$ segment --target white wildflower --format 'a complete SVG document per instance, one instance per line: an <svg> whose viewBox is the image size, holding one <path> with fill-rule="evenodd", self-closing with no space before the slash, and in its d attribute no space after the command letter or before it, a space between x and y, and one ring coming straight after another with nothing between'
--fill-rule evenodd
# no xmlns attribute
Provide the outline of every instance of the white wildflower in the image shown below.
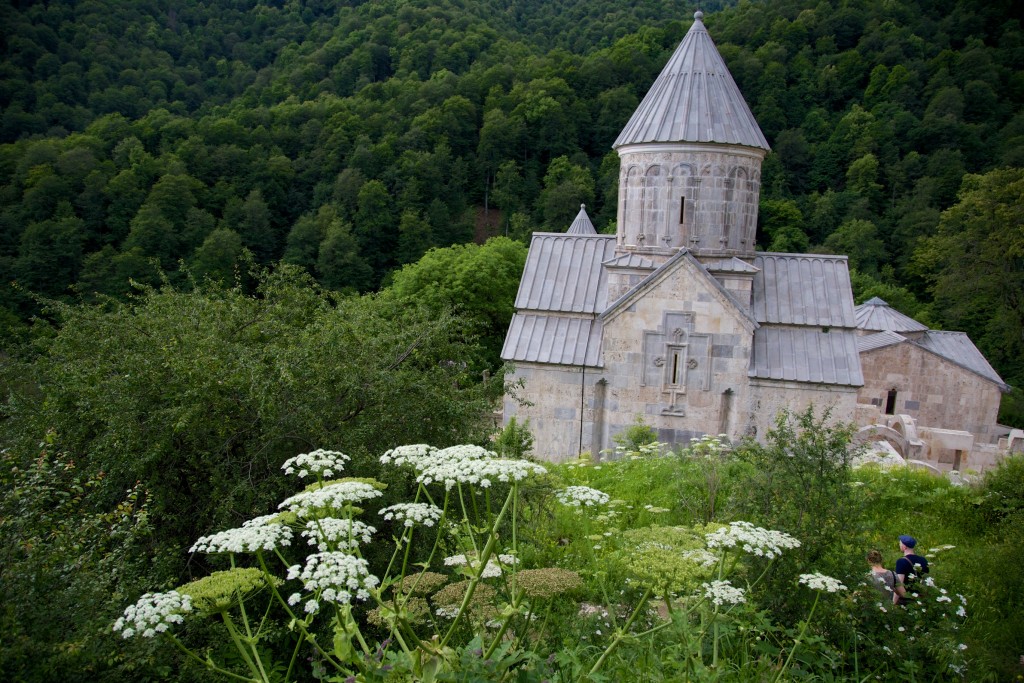
<svg viewBox="0 0 1024 683"><path fill-rule="evenodd" d="M701 584L704 589L704 594L714 605L737 604L746 602L745 594L743 589L732 586L729 581L711 581L713 582Z"/></svg>
<svg viewBox="0 0 1024 683"><path fill-rule="evenodd" d="M544 474L547 470L543 467L524 460L477 458L463 458L436 462L423 468L417 478L418 482L428 485L433 483L444 484L448 490L457 484L470 484L488 488L495 482L507 483L520 481L533 474Z"/></svg>
<svg viewBox="0 0 1024 683"><path fill-rule="evenodd" d="M382 464L390 464L398 466L409 464L417 468L420 463L437 451L435 447L424 444L416 444L412 445L406 445L397 447L386 452L380 459Z"/></svg>
<svg viewBox="0 0 1024 683"><path fill-rule="evenodd" d="M282 467L286 475L296 474L300 478L304 478L312 474L329 478L340 472L344 469L344 463L350 460L349 456L341 452L319 449L309 453L298 455L285 461Z"/></svg>
<svg viewBox="0 0 1024 683"><path fill-rule="evenodd" d="M963 606L962 605L957 608L956 612L956 616L963 618L966 617L966 612Z"/></svg>
<svg viewBox="0 0 1024 683"><path fill-rule="evenodd" d="M330 594L331 602L348 604L354 599L366 600L370 596L369 592L379 584L379 578L369 573L367 560L340 552L324 552L310 555L306 559L305 566L295 565L289 568L287 580L300 579L307 592L324 591L323 598ZM334 593L326 594L327 589L332 589Z"/></svg>
<svg viewBox="0 0 1024 683"><path fill-rule="evenodd" d="M243 553L264 550L272 550L278 547L291 545L292 530L284 524L270 522L276 515L267 515L245 522L241 528L231 529L200 537L190 549L190 552L216 553L220 552Z"/></svg>
<svg viewBox="0 0 1024 683"><path fill-rule="evenodd" d="M120 631L123 638L129 638L136 634L145 637L153 637L159 632L165 632L169 624L177 624L183 621L182 615L192 610L191 596L172 591L164 593L146 593L134 604L125 609L123 617L118 618L113 627L113 631Z"/></svg>
<svg viewBox="0 0 1024 683"><path fill-rule="evenodd" d="M364 482L354 481L340 481L332 483L328 483L323 487L308 491L301 492L287 499L279 505L279 509L286 508L302 516L306 516L319 509L339 509L351 504L378 497L383 494L371 485Z"/></svg>
<svg viewBox="0 0 1024 683"><path fill-rule="evenodd" d="M431 528L440 518L442 514L442 510L436 506L425 503L400 503L383 509L379 512L388 521L392 520L403 522L405 527L412 527L417 523Z"/></svg>
<svg viewBox="0 0 1024 683"><path fill-rule="evenodd" d="M963 643L961 643L958 645L958 649L962 651L967 649L967 645Z"/></svg>
<svg viewBox="0 0 1024 683"><path fill-rule="evenodd" d="M798 582L806 585L813 590L824 590L830 593L834 593L842 590L846 590L846 586L836 579L816 572L811 574L801 574Z"/></svg>
<svg viewBox="0 0 1024 683"><path fill-rule="evenodd" d="M601 491L585 486L568 486L567 488L557 493L556 497L561 504L573 507L587 507L606 504L610 499L609 495Z"/></svg>
<svg viewBox="0 0 1024 683"><path fill-rule="evenodd" d="M371 542L372 535L377 532L375 528L359 521L334 518L320 518L322 519L307 521L305 530L301 532L302 536L308 538L308 545L315 545L322 553L329 549L340 550L355 550L360 542L367 544Z"/></svg>
<svg viewBox="0 0 1024 683"><path fill-rule="evenodd" d="M714 554L704 549L685 550L681 554L683 558L691 561L705 568L709 568L713 566L718 562L718 557Z"/></svg>
<svg viewBox="0 0 1024 683"><path fill-rule="evenodd" d="M744 551L771 559L781 555L783 549L792 549L801 546L800 541L784 532L765 529L744 521L732 522L728 528L724 528L706 535L707 544L709 548L721 547L726 548L741 547Z"/></svg>

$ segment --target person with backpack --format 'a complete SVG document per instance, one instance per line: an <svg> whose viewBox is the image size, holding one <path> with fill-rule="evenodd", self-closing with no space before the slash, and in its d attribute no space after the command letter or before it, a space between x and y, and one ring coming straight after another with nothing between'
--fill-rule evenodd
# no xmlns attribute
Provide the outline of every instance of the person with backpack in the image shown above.
<svg viewBox="0 0 1024 683"><path fill-rule="evenodd" d="M914 537L907 535L902 535L898 538L900 550L904 555L896 563L895 572L897 579L895 590L894 603L902 605L914 600L919 589L918 584L922 577L929 572L928 560L914 552L917 542Z"/></svg>
<svg viewBox="0 0 1024 683"><path fill-rule="evenodd" d="M879 550L873 549L867 553L866 559L870 566L869 577L873 586L878 590L883 600L895 602L897 598L895 591L897 582L895 571L884 568L882 555Z"/></svg>

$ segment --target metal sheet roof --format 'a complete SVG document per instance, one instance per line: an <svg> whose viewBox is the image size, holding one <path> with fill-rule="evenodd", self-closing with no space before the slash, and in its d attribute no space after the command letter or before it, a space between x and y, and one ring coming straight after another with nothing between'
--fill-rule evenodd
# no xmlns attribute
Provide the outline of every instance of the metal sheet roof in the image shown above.
<svg viewBox="0 0 1024 683"><path fill-rule="evenodd" d="M894 332L919 332L928 330L928 327L891 307L887 302L878 297L874 297L854 308L856 324L858 328L866 330L886 330Z"/></svg>
<svg viewBox="0 0 1024 683"><path fill-rule="evenodd" d="M856 386L863 386L863 381L855 332L851 330L837 329L826 333L817 328L806 328L766 326L755 329L753 351L749 376L758 378Z"/></svg>
<svg viewBox="0 0 1024 683"><path fill-rule="evenodd" d="M696 12L694 23L614 143L613 148L631 144L669 142L710 142L742 145L769 150L769 145L702 21L702 12Z"/></svg>
<svg viewBox="0 0 1024 683"><path fill-rule="evenodd" d="M760 253L755 256L754 265L760 272L754 274L752 304L753 313L758 323L771 323L855 328L853 300L846 257L803 254Z"/></svg>
<svg viewBox="0 0 1024 683"><path fill-rule="evenodd" d="M625 268L638 269L653 269L654 265L653 261L630 252L608 260L603 264L607 267Z"/></svg>
<svg viewBox="0 0 1024 683"><path fill-rule="evenodd" d="M585 204L580 204L580 210L567 231L567 234L584 235L595 235L597 232L592 223L585 209Z"/></svg>
<svg viewBox="0 0 1024 683"><path fill-rule="evenodd" d="M708 271L715 273L754 273L758 271L757 268L736 257L722 257L718 258L706 258L702 259L702 263Z"/></svg>
<svg viewBox="0 0 1024 683"><path fill-rule="evenodd" d="M579 313L599 313L607 305L607 275L601 264L614 256L615 235L576 235L545 233L534 233L515 303L516 310L559 311Z"/></svg>
<svg viewBox="0 0 1024 683"><path fill-rule="evenodd" d="M1009 388L973 343L966 333L951 331L928 331L921 338L913 341L918 345L941 356L946 359L998 384L1007 390Z"/></svg>
<svg viewBox="0 0 1024 683"><path fill-rule="evenodd" d="M518 313L513 316L501 355L503 360L595 367L599 365L602 331L602 324L592 318L573 317L543 314L528 314Z"/></svg>
<svg viewBox="0 0 1024 683"><path fill-rule="evenodd" d="M873 334L858 336L857 341L858 352L862 353L904 342L906 338L899 334L891 331L882 331Z"/></svg>

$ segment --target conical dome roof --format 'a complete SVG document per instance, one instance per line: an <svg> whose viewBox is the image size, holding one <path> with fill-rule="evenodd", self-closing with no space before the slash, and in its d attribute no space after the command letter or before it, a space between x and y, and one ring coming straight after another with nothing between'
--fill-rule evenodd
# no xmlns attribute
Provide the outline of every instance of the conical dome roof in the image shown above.
<svg viewBox="0 0 1024 683"><path fill-rule="evenodd" d="M901 333L926 331L930 328L892 308L887 302L878 297L874 297L854 308L856 325L859 329L875 331L888 331Z"/></svg>
<svg viewBox="0 0 1024 683"><path fill-rule="evenodd" d="M741 145L769 150L769 145L733 78L702 22L703 12L694 13L694 23L615 142L613 148L631 144L687 142L694 143L720 143Z"/></svg>
<svg viewBox="0 0 1024 683"><path fill-rule="evenodd" d="M581 204L579 212L571 225L567 231L567 234L584 235L596 235L597 232L585 209L585 204Z"/></svg>

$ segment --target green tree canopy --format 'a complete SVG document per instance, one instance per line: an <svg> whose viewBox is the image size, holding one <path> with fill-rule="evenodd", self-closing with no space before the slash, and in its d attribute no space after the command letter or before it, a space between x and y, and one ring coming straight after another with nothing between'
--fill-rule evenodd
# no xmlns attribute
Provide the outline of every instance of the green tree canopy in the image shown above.
<svg viewBox="0 0 1024 683"><path fill-rule="evenodd" d="M526 248L521 242L503 237L493 237L483 245L470 244L430 250L416 263L407 265L394 273L390 292L400 300L429 307L436 311L455 310L477 323L482 355L477 353L473 360L473 366L496 367L500 362L500 350L514 311L514 300L525 263Z"/></svg>

